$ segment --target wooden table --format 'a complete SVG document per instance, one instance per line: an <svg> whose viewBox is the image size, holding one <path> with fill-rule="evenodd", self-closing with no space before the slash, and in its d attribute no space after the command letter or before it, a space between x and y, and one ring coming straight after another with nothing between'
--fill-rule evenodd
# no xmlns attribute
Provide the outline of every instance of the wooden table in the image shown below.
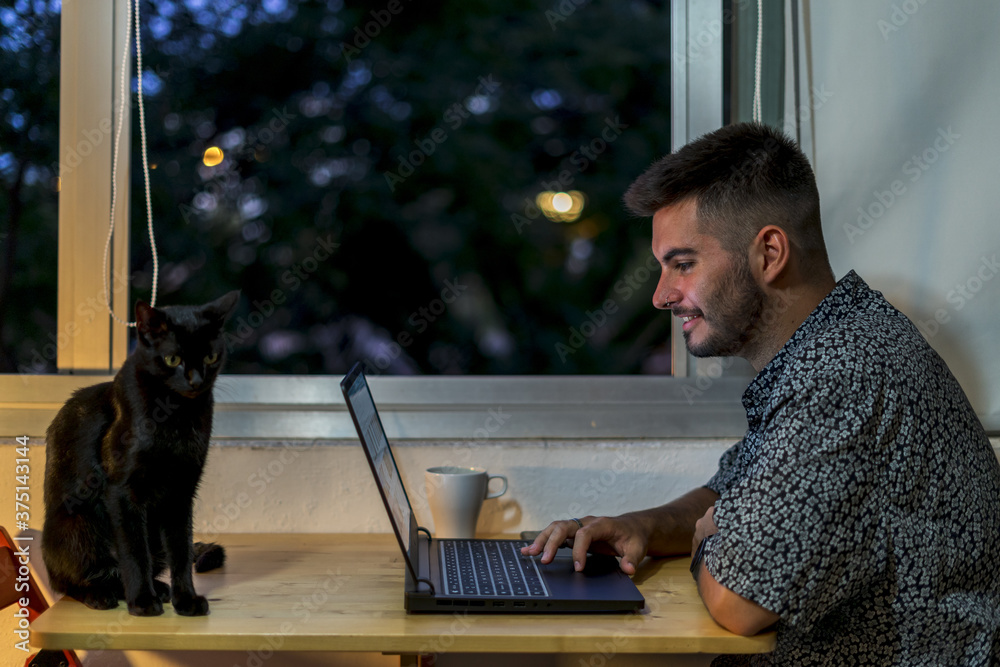
<svg viewBox="0 0 1000 667"><path fill-rule="evenodd" d="M450 652L495 653L557 653L606 652L612 646L616 653L755 653L773 650L774 632L744 639L717 626L704 608L688 570L689 558L647 560L634 578L647 601L642 613L485 616L465 613L407 615L403 608L403 562L393 535L384 534L222 535L229 556L224 569L195 576L196 589L210 600L211 614L204 617L179 617L168 604L162 617L131 617L122 602L116 610L94 611L71 599L60 600L32 624L31 644L37 648L174 650L257 650L266 641L276 651L368 651L417 655Z"/></svg>

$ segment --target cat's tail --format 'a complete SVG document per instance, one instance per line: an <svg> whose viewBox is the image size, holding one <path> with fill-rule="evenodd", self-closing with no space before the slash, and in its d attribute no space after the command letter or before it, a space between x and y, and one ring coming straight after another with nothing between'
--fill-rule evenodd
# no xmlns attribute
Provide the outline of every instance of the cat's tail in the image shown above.
<svg viewBox="0 0 1000 667"><path fill-rule="evenodd" d="M195 542L193 545L194 557L194 566L195 572L201 573L222 567L225 562L225 550L221 545L214 543Z"/></svg>

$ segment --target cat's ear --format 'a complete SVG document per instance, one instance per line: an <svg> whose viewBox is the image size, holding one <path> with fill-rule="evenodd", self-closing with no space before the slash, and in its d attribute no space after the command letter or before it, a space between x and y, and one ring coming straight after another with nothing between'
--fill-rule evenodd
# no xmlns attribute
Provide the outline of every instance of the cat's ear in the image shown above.
<svg viewBox="0 0 1000 667"><path fill-rule="evenodd" d="M167 319L165 313L157 309L150 306L140 299L136 304L135 313L137 330L143 334L156 334L161 333L167 330Z"/></svg>
<svg viewBox="0 0 1000 667"><path fill-rule="evenodd" d="M213 319L218 321L220 325L229 319L237 307L241 291L239 290L234 290L205 305L202 312L207 319Z"/></svg>

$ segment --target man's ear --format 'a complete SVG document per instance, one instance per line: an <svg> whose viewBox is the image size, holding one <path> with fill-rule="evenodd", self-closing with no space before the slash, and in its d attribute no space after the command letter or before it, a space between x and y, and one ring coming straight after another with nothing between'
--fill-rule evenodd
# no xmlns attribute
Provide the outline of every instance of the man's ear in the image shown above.
<svg viewBox="0 0 1000 667"><path fill-rule="evenodd" d="M767 225L759 231L751 245L751 255L754 259L754 267L764 285L771 285L782 278L791 261L791 245L787 233L782 228L775 225Z"/></svg>

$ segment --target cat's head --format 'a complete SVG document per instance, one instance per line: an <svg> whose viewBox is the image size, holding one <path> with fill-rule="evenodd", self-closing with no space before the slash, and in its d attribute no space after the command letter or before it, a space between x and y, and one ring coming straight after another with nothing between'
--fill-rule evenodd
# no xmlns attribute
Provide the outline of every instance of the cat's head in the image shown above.
<svg viewBox="0 0 1000 667"><path fill-rule="evenodd" d="M138 362L144 371L162 380L165 386L184 397L192 398L210 390L225 360L226 346L223 337L224 324L234 311L240 295L240 291L233 291L213 301L199 306L170 306L154 309L141 300L136 305L136 327L138 334L138 344L134 354L138 355Z"/></svg>

